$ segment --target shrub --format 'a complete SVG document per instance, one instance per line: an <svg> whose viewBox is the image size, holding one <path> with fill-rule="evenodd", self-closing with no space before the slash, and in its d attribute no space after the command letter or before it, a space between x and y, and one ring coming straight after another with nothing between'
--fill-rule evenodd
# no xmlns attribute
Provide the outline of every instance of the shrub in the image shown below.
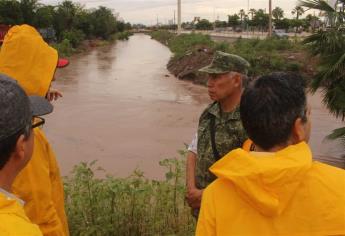
<svg viewBox="0 0 345 236"><path fill-rule="evenodd" d="M170 49L175 55L176 57L180 57L190 52L194 49L198 47L205 47L212 48L216 44L211 40L210 36L201 34L192 33L190 34L182 34L170 40L168 45Z"/></svg>
<svg viewBox="0 0 345 236"><path fill-rule="evenodd" d="M70 227L71 235L172 235L194 235L195 221L191 215L189 207L185 205L184 200L185 187L184 184L184 151L180 151L182 159L167 159L160 162L160 165L167 168L166 179L162 181L152 180L146 179L140 170L135 170L133 174L127 178L116 178L112 176L108 176L102 179L95 178L94 174L96 170L95 165L95 161L89 164L83 163L75 167L71 177L65 178L65 185L66 207Z"/></svg>
<svg viewBox="0 0 345 236"><path fill-rule="evenodd" d="M58 51L59 55L60 56L64 57L69 56L75 51L72 46L69 40L67 39L65 39L60 42L61 43L52 44L53 47Z"/></svg>
<svg viewBox="0 0 345 236"><path fill-rule="evenodd" d="M165 30L160 30L162 31L154 31L150 33L151 37L156 40L162 43L163 44L168 46L170 40L172 40L175 36L176 35L170 32Z"/></svg>
<svg viewBox="0 0 345 236"><path fill-rule="evenodd" d="M123 31L125 32L120 32L116 34L116 38L120 40L128 40L131 35L132 35L134 34L128 31Z"/></svg>
<svg viewBox="0 0 345 236"><path fill-rule="evenodd" d="M62 34L63 39L68 39L71 44L73 48L77 48L79 44L83 41L85 37L84 33L80 30L72 30L70 31L64 31Z"/></svg>

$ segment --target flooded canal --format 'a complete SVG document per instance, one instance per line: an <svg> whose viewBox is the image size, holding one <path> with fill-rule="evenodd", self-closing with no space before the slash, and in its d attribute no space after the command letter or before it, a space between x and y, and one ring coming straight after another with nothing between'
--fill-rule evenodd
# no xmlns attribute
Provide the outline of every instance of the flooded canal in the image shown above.
<svg viewBox="0 0 345 236"><path fill-rule="evenodd" d="M56 153L63 175L67 175L72 169L74 165L84 161L89 162L98 159L98 165L104 168L108 173L118 176L127 176L136 168L142 169L148 178L162 178L164 171L157 163L162 159L177 156L176 150L184 148L184 143L189 143L197 127L198 119L201 112L209 102L206 89L187 82L179 81L170 74L165 67L172 53L166 47L144 35L137 34L131 37L129 41L121 42L84 53L72 57L70 66L59 71L54 86L63 92L64 97L54 103L56 111L48 117L45 128L48 137ZM317 94L310 99L313 107L312 115L313 129L311 144L314 152L321 156L339 157L343 152L340 144L333 142L323 142L324 137L333 129L341 127L342 123L330 116L321 104L321 97Z"/></svg>

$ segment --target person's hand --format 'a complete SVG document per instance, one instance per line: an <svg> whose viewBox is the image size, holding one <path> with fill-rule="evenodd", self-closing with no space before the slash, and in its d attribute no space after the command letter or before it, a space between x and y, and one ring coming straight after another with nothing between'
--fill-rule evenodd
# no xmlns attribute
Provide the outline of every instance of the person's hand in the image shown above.
<svg viewBox="0 0 345 236"><path fill-rule="evenodd" d="M189 188L186 195L186 200L189 206L194 209L196 208L200 208L201 204L201 200L203 191L203 188L202 190L195 188Z"/></svg>
<svg viewBox="0 0 345 236"><path fill-rule="evenodd" d="M50 88L46 96L47 100L51 102L52 101L54 101L61 97L63 97L62 93L58 90L53 88Z"/></svg>

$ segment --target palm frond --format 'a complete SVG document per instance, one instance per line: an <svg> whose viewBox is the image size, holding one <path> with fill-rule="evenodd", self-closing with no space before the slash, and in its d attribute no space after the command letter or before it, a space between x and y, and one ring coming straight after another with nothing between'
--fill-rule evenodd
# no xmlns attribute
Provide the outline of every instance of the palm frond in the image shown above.
<svg viewBox="0 0 345 236"><path fill-rule="evenodd" d="M336 58L340 58L338 59L336 59L335 63L332 63L332 65L329 65L329 69L327 71L324 76L328 78L341 78L345 79L345 52L340 56ZM335 57L337 56L333 56Z"/></svg>
<svg viewBox="0 0 345 236"><path fill-rule="evenodd" d="M300 0L298 5L302 7L305 7L309 9L314 9L331 13L331 12L335 12L335 10L332 6L327 3L327 1L321 0Z"/></svg>
<svg viewBox="0 0 345 236"><path fill-rule="evenodd" d="M334 130L333 131L329 136L328 134L327 139L333 140L338 139L340 139L345 145L345 127L341 127L343 128L339 128Z"/></svg>
<svg viewBox="0 0 345 236"><path fill-rule="evenodd" d="M307 37L303 42L306 45L310 47L311 53L315 56L319 54L325 54L327 55L336 53L340 51L345 51L345 34L341 31L339 31L339 30L335 28L330 30L326 31L319 30L318 32Z"/></svg>
<svg viewBox="0 0 345 236"><path fill-rule="evenodd" d="M324 96L323 101L332 114L334 114L337 118L340 117L343 121L345 117L345 80L344 78L341 80L339 80L335 82L329 87L324 88Z"/></svg>

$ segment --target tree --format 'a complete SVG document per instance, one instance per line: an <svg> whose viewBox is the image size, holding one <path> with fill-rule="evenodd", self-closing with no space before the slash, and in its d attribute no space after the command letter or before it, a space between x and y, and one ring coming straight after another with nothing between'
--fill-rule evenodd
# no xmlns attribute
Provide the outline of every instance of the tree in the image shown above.
<svg viewBox="0 0 345 236"><path fill-rule="evenodd" d="M263 9L259 9L256 13L253 20L253 25L257 26L263 31L268 29L269 19L269 15L265 13Z"/></svg>
<svg viewBox="0 0 345 236"><path fill-rule="evenodd" d="M215 23L215 27L219 28L223 28L227 27L227 22L226 21L222 21L216 20Z"/></svg>
<svg viewBox="0 0 345 236"><path fill-rule="evenodd" d="M94 26L93 21L92 14L90 10L79 9L76 13L74 18L74 22L73 23L74 27L82 31L86 37L87 38L92 39L94 36Z"/></svg>
<svg viewBox="0 0 345 236"><path fill-rule="evenodd" d="M52 26L53 25L54 13L54 8L53 6L49 6L41 5L43 6L39 6L36 12L34 21L34 25L38 28L47 28Z"/></svg>
<svg viewBox="0 0 345 236"><path fill-rule="evenodd" d="M321 26L321 22L319 18L319 17L311 15L312 14L308 14L305 19L305 23L304 23L306 28L312 27L311 28L314 33L315 29L316 29L320 27Z"/></svg>
<svg viewBox="0 0 345 236"><path fill-rule="evenodd" d="M54 23L54 28L56 31L58 39L61 40L62 35L63 31L70 31L74 25L75 21L75 17L77 12L78 6L71 1L67 0L65 0L57 6L57 9L54 14L54 18L53 25Z"/></svg>
<svg viewBox="0 0 345 236"><path fill-rule="evenodd" d="M290 20L286 18L285 18L281 20L275 20L275 27L278 29L283 29L288 30L290 27Z"/></svg>
<svg viewBox="0 0 345 236"><path fill-rule="evenodd" d="M228 25L233 28L234 31L236 28L240 23L239 21L240 17L236 14L232 15L229 15L228 18Z"/></svg>
<svg viewBox="0 0 345 236"><path fill-rule="evenodd" d="M24 23L32 25L34 23L35 19L35 13L38 7L38 1L36 0L21 0L20 2L20 6L23 18Z"/></svg>
<svg viewBox="0 0 345 236"><path fill-rule="evenodd" d="M213 28L213 24L206 19L202 19L195 25L196 29L201 30L212 30Z"/></svg>
<svg viewBox="0 0 345 236"><path fill-rule="evenodd" d="M4 0L0 1L0 22L3 24L10 25L21 24L23 23L23 19L20 3L15 0Z"/></svg>
<svg viewBox="0 0 345 236"><path fill-rule="evenodd" d="M243 22L244 16L246 15L244 9L241 9L239 13L240 21L241 19L241 25Z"/></svg>
<svg viewBox="0 0 345 236"><path fill-rule="evenodd" d="M254 16L256 13L256 9L253 9L253 8L249 10L248 14L252 15L251 16L251 20L253 20Z"/></svg>
<svg viewBox="0 0 345 236"><path fill-rule="evenodd" d="M272 10L272 15L274 19L279 21L281 19L284 17L284 12L280 7L276 7L276 8Z"/></svg>
<svg viewBox="0 0 345 236"><path fill-rule="evenodd" d="M104 39L108 39L111 35L117 32L117 22L116 18L113 14L111 9L101 6L96 10L91 13L92 19L92 23L94 32L93 32L95 36L100 37Z"/></svg>
<svg viewBox="0 0 345 236"><path fill-rule="evenodd" d="M341 117L344 122L345 118L345 23L344 25L345 17L344 10L345 0L340 0L336 1L336 5L333 8L327 1L321 0L304 0L299 2L301 6L311 9L316 9L322 11L328 19L329 24L326 29L320 29L315 33L305 39L304 42L308 47L313 56L317 56L319 59L318 72L313 79L311 83L312 92L315 92L317 89L322 88L324 92L323 96L323 101L331 112L337 117ZM345 145L345 127L333 131L329 138L339 138L343 140Z"/></svg>
<svg viewBox="0 0 345 236"><path fill-rule="evenodd" d="M300 6L296 6L292 11L291 13L294 15L296 14L296 19L299 20L299 16L303 15L304 13L304 9Z"/></svg>

